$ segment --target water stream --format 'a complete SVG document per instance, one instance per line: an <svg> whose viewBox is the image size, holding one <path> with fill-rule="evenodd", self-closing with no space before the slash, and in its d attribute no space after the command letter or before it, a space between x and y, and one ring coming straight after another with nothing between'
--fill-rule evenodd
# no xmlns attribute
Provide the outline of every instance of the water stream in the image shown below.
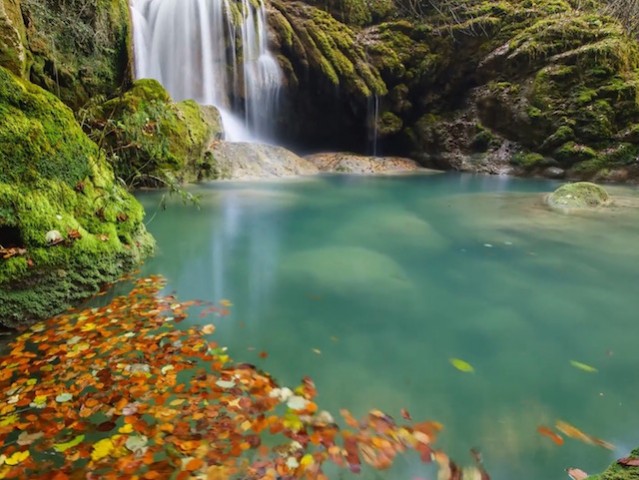
<svg viewBox="0 0 639 480"><path fill-rule="evenodd" d="M563 480L565 467L576 466L595 473L639 444L639 377L635 374L639 358L636 341L639 336L637 285L639 281L638 209L615 209L609 214L568 216L546 210L540 195L555 188L554 182L473 175L446 174L442 175L373 178L345 176L267 183L221 183L197 187L194 192L202 195L200 210L176 203L154 217L148 227L158 241L159 253L145 265L143 273L163 273L180 298L229 299L235 304L229 317L216 319L218 342L229 347L234 359L254 363L288 385L295 386L305 374L314 377L319 390L318 404L334 412L345 406L359 415L376 406L400 419L400 409L407 408L415 420L436 419L446 426L439 444L462 462L470 463L469 448L480 447L493 480ZM558 418L617 445L613 452L568 439L561 448L536 432L538 425L552 425ZM389 472L364 472L363 479L434 479L434 474L415 457L406 457ZM461 373L451 365L450 358L461 358L476 368L474 373ZM139 195L150 214L156 209L160 192ZM630 197L636 203L637 193L629 189L612 190L613 194ZM594 373L575 368L571 361L583 362L599 370ZM194 314L190 322L210 323Z"/></svg>
<svg viewBox="0 0 639 480"><path fill-rule="evenodd" d="M268 49L264 1L240 0L132 0L131 7L134 29L135 69L137 78L153 78L159 81L175 100L195 99L199 104L218 106L222 115L227 141L262 141L271 139L282 76L277 62Z"/></svg>

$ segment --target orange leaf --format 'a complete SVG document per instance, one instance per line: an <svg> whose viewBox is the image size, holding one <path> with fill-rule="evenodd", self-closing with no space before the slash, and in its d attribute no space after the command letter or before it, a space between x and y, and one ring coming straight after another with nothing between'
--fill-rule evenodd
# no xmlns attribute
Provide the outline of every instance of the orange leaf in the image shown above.
<svg viewBox="0 0 639 480"><path fill-rule="evenodd" d="M545 436L552 440L555 444L560 446L563 445L564 441L563 437L562 437L556 433L548 427L542 425L537 428L537 430L540 435Z"/></svg>

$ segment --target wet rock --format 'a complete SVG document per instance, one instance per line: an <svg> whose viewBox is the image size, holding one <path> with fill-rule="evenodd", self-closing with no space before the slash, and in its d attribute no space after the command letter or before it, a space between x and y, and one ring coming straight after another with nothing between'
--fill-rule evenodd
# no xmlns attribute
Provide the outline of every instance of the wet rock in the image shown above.
<svg viewBox="0 0 639 480"><path fill-rule="evenodd" d="M348 153L334 152L328 153L320 153L307 156L304 158L313 164L322 172L331 172L365 174L394 173L421 171L426 171L415 161L407 158L395 157L381 157L365 156Z"/></svg>
<svg viewBox="0 0 639 480"><path fill-rule="evenodd" d="M305 175L310 175L318 173L318 168L307 160L282 147L264 144L219 141L213 144L209 151L211 158L210 162L212 171L211 177L215 179L224 179L243 180L286 177Z"/></svg>
<svg viewBox="0 0 639 480"><path fill-rule="evenodd" d="M588 182L577 182L563 185L546 197L546 202L551 208L563 211L567 210L576 209L594 208L608 205L610 202L610 197L604 188L598 185Z"/></svg>
<svg viewBox="0 0 639 480"><path fill-rule="evenodd" d="M559 179L564 178L565 174L565 170L562 169L558 167L547 167L547 168L543 170L542 175L547 178L554 179Z"/></svg>

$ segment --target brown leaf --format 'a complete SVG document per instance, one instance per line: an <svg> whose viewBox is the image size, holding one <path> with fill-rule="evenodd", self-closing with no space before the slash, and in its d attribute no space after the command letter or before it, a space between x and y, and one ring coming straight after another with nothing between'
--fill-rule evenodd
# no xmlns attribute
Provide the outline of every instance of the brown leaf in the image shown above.
<svg viewBox="0 0 639 480"><path fill-rule="evenodd" d="M566 471L567 472L569 477L573 480L584 480L588 478L589 476L587 473L582 470L577 468L571 467L572 468L567 468Z"/></svg>
<svg viewBox="0 0 639 480"><path fill-rule="evenodd" d="M639 466L639 458L628 457L624 457L617 460L618 465L629 466Z"/></svg>

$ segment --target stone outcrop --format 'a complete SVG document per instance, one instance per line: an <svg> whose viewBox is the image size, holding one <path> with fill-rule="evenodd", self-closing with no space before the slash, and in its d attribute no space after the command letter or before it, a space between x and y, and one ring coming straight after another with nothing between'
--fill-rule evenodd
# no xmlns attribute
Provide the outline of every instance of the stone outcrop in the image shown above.
<svg viewBox="0 0 639 480"><path fill-rule="evenodd" d="M114 179L113 172L97 146L82 131L69 108L53 95L0 67L0 210L0 324L13 326L49 317L99 290L101 286L116 279L152 251L153 243L142 222L144 213L140 204Z"/></svg>

